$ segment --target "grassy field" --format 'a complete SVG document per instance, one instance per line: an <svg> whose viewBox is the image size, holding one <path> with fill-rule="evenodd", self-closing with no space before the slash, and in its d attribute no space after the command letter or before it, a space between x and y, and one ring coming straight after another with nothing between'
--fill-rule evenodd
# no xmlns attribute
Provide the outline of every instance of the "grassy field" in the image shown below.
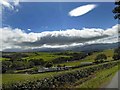
<svg viewBox="0 0 120 90"><path fill-rule="evenodd" d="M56 55L55 53L41 52L36 52L38 53L35 52L31 52L27 53L25 52L23 53L29 56L22 59L26 59L28 60L33 59L42 59L46 61L49 61L56 58L61 57L69 57L71 56L63 55ZM105 50L101 52L95 52L91 55L86 57L84 60L80 60L81 63L82 62L93 62L96 56L97 55L101 53L105 54L108 58L107 60L112 60L113 53L113 49L108 49L110 50ZM2 60L8 60L10 59L4 58L0 58L0 62ZM73 62L71 63L75 63L75 64L79 62L79 61L75 61L77 62ZM71 65L69 61L68 64L69 65ZM73 53L71 52L66 52L69 53ZM67 64L66 62L65 64Z"/></svg>
<svg viewBox="0 0 120 90"><path fill-rule="evenodd" d="M95 66L99 66L97 65L91 65L93 66L82 67L84 68L79 68L72 70L67 71L55 72L46 73L38 74L3 74L3 82L4 86L7 85L8 85L8 86L15 83L19 83L18 82L22 84L28 81L33 81L31 82L45 78L53 77L55 75L59 75L64 73L71 72L69 73L75 72L81 69L86 68L90 68ZM82 81L83 84L75 86L76 83L79 83L79 81L77 81L73 83L70 84L69 88L97 88L99 87L106 82L110 81L113 76L115 73L116 72L118 71L118 66L114 66L113 68L107 69L102 70L98 72L98 71L95 72L91 75L89 76L93 76L93 75L96 77L93 77L84 82L84 84ZM67 86L69 85L66 85L67 83L64 85ZM117 61L113 61L111 62L115 62ZM83 78L79 80L85 79ZM104 64L102 63L103 64L98 64L100 65Z"/></svg>
<svg viewBox="0 0 120 90"><path fill-rule="evenodd" d="M32 80L31 81L33 80L42 79L46 77L47 79L47 77L51 77L55 75L62 74L68 72L74 71L75 70L79 70L83 68L78 68L76 69L71 70L56 72L50 72L35 74L2 74L2 83L7 85L8 84L17 83L15 82L20 82L28 80Z"/></svg>
<svg viewBox="0 0 120 90"><path fill-rule="evenodd" d="M79 60L80 61L75 61L67 62L60 64L58 65L63 65L62 66L64 65L69 66L76 66L80 65L81 61ZM59 64L57 64L53 65L56 66Z"/></svg>
<svg viewBox="0 0 120 90"><path fill-rule="evenodd" d="M43 59L45 61L50 61L56 58L61 57L69 57L71 56L63 55L57 55L53 53L43 52L31 52L27 53L26 52L22 53L28 55L28 57L22 58L27 60L34 59ZM7 58L0 58L0 61L5 60L10 60Z"/></svg>
<svg viewBox="0 0 120 90"><path fill-rule="evenodd" d="M21 82L27 80L37 80L38 78L41 79L43 78L52 76L65 73L68 72L69 72L82 69L82 68L79 68L71 70L56 72L51 72L36 74L2 74L2 83L7 85L8 84L19 82ZM83 68L87 68L88 67L88 68L92 66L85 66L87 67L83 67Z"/></svg>
<svg viewBox="0 0 120 90"><path fill-rule="evenodd" d="M57 75L69 72L82 69L84 68L88 68L93 67L98 65L91 65L93 66L88 66L80 68L73 69L65 71L55 72L51 72L36 74L2 74L2 83L7 85L10 84L18 82L22 82L23 80L23 82L27 80L31 80L31 81L39 79L41 79L54 76Z"/></svg>
<svg viewBox="0 0 120 90"><path fill-rule="evenodd" d="M112 68L103 70L100 71L95 74L92 79L89 80L80 85L77 85L76 88L100 88L102 85L102 88L105 84L109 82L118 70L118 68L120 65L120 63L118 67L118 65ZM119 68L119 70L120 70L120 69Z"/></svg>
<svg viewBox="0 0 120 90"><path fill-rule="evenodd" d="M2 77L3 82L1 83L5 84L9 84L17 82L21 82L27 80L32 80L41 79L47 77L52 76L63 73L70 72L71 72L71 70L69 71L53 72L46 73L36 74L3 74ZM107 61L108 60L112 60L113 52L113 50L112 49L108 49L110 50L106 50L101 52L94 52L92 55L88 56L82 60L67 62L60 64L62 65L71 66L75 66L80 65L81 62L93 62L96 56L97 55L101 53L103 53L107 55L108 57ZM27 60L36 58L39 59L37 58L42 58L47 61L50 60L60 57L68 57L70 56L62 55L56 55L53 53L48 53L44 52L46 53L42 52L39 52L35 53L25 53L28 54L29 57L26 57ZM104 77L101 75L107 75L107 70L103 71L101 71L102 73L97 72L99 73L95 75L97 76L95 77L100 78L101 76ZM54 66L58 65L59 64L55 64ZM108 73L110 71L109 69ZM87 82L90 83L90 82L91 81ZM84 85L81 86L84 87ZM6 59L1 59L4 60ZM87 66L90 67L92 66ZM73 69L76 70L77 70L77 69ZM86 86L87 88L87 83ZM77 68L79 69L81 68ZM100 76L98 76L99 74ZM79 87L78 85L77 87Z"/></svg>
<svg viewBox="0 0 120 90"><path fill-rule="evenodd" d="M112 60L112 58L114 51L113 49L108 49L110 50L105 50L101 52L96 52L89 56L84 59L84 61L86 61L93 62L95 58L98 54L105 54L107 56L107 60Z"/></svg>
<svg viewBox="0 0 120 90"><path fill-rule="evenodd" d="M94 62L95 58L97 55L102 53L105 54L108 58L107 59L108 61L112 60L112 58L114 51L113 49L108 49L110 50L105 50L101 52L94 52L92 55L88 56L81 60L69 62L66 62L59 65L73 66L81 65L79 64L82 62ZM57 66L59 64L54 65Z"/></svg>
<svg viewBox="0 0 120 90"><path fill-rule="evenodd" d="M27 80L32 80L41 79L45 77L50 77L48 76L59 74L55 72L51 72L49 73L35 74L3 74L2 77L3 80L2 81L3 84L9 84L13 83L20 82Z"/></svg>
<svg viewBox="0 0 120 90"><path fill-rule="evenodd" d="M41 52L37 52L37 54L33 53L27 53L28 55L29 56L22 59L26 59L28 60L33 59L43 59L45 61L50 61L56 58L61 57L69 57L71 56L61 55L56 55L52 53Z"/></svg>

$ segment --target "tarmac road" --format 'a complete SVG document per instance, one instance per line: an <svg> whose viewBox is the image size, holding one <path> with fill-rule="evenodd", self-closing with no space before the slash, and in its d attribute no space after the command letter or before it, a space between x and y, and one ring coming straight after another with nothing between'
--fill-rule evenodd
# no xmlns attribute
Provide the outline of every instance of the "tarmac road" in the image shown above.
<svg viewBox="0 0 120 90"><path fill-rule="evenodd" d="M119 88L119 90L120 90L120 70L119 70L112 79L110 83L105 87L107 88Z"/></svg>

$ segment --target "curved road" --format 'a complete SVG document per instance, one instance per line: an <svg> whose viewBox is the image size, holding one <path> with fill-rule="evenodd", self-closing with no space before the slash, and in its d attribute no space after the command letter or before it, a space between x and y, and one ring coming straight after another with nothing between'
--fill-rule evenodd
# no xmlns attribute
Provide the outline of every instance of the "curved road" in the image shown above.
<svg viewBox="0 0 120 90"><path fill-rule="evenodd" d="M105 87L107 88L119 88L119 90L120 90L120 70L119 70L112 79L110 83Z"/></svg>

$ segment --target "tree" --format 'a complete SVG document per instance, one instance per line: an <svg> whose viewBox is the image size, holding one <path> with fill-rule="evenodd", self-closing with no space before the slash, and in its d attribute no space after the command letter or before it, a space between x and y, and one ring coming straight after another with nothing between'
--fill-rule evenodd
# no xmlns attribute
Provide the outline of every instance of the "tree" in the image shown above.
<svg viewBox="0 0 120 90"><path fill-rule="evenodd" d="M33 67L32 71L33 69L33 72L38 72L39 68L40 67L35 67L37 66Z"/></svg>
<svg viewBox="0 0 120 90"><path fill-rule="evenodd" d="M26 68L26 66L24 62L20 61L14 61L12 64L11 68L17 70L21 70Z"/></svg>
<svg viewBox="0 0 120 90"><path fill-rule="evenodd" d="M39 65L43 65L44 64L44 60L42 59L33 59L29 60L29 62L33 62L35 66Z"/></svg>
<svg viewBox="0 0 120 90"><path fill-rule="evenodd" d="M119 55L120 51L120 47L119 47L115 49L114 52L114 53L118 53Z"/></svg>
<svg viewBox="0 0 120 90"><path fill-rule="evenodd" d="M118 48L114 50L113 60L114 59L115 60L119 60L120 58L120 47L118 47Z"/></svg>
<svg viewBox="0 0 120 90"><path fill-rule="evenodd" d="M28 57L27 56L26 54L19 53L15 53L10 56L10 60L11 62L18 61L22 61L23 56L24 57Z"/></svg>
<svg viewBox="0 0 120 90"><path fill-rule="evenodd" d="M58 68L62 67L59 63L57 66Z"/></svg>
<svg viewBox="0 0 120 90"><path fill-rule="evenodd" d="M12 63L10 61L4 60L6 61L2 61L2 73L4 73L11 68Z"/></svg>
<svg viewBox="0 0 120 90"><path fill-rule="evenodd" d="M116 52L113 56L114 61L115 60L119 60L120 59L120 55L117 53Z"/></svg>
<svg viewBox="0 0 120 90"><path fill-rule="evenodd" d="M115 14L114 18L116 19L120 19L120 0L117 0L115 3L116 6L113 10L114 15Z"/></svg>
<svg viewBox="0 0 120 90"><path fill-rule="evenodd" d="M107 57L105 54L98 54L95 59L96 64L97 63L101 63L108 58Z"/></svg>
<svg viewBox="0 0 120 90"><path fill-rule="evenodd" d="M116 7L113 9L113 13L117 14L115 15L114 18L119 20L120 18L120 0L117 0L115 3ZM119 60L120 58L120 46L118 46L118 48L114 50L114 54L112 58L115 60ZM118 33L119 33L119 32L118 31Z"/></svg>
<svg viewBox="0 0 120 90"><path fill-rule="evenodd" d="M47 62L45 65L45 67L49 68L53 66L53 63L51 62Z"/></svg>

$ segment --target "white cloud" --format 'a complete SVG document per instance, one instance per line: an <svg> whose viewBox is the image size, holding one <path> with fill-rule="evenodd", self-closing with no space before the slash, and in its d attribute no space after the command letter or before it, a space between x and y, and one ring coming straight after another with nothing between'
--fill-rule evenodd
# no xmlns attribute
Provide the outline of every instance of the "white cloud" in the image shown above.
<svg viewBox="0 0 120 90"><path fill-rule="evenodd" d="M0 4L1 4L5 7L9 8L10 10L14 10L16 6L18 6L20 1L18 0L14 0L11 2L8 0L0 0ZM18 12L18 9L17 10Z"/></svg>
<svg viewBox="0 0 120 90"><path fill-rule="evenodd" d="M16 28L17 29L13 29L9 27L0 28L0 32L2 33L2 37L0 37L0 41L2 42L2 48L1 46L0 50L15 48L25 49L40 48L67 48L71 47L80 46L86 44L106 43L114 43L118 42L118 25L116 25L112 27L105 30L98 28L84 28L80 30L72 29L56 31L47 31L39 33L35 33L33 32L27 33L23 30Z"/></svg>
<svg viewBox="0 0 120 90"><path fill-rule="evenodd" d="M74 17L83 15L89 12L94 9L97 5L93 4L89 4L87 5L81 6L74 9L69 12L70 17L71 16L75 16Z"/></svg>
<svg viewBox="0 0 120 90"><path fill-rule="evenodd" d="M29 31L31 31L31 29L26 29Z"/></svg>
<svg viewBox="0 0 120 90"><path fill-rule="evenodd" d="M20 1L21 0L13 0L15 6L18 6Z"/></svg>
<svg viewBox="0 0 120 90"><path fill-rule="evenodd" d="M10 9L14 9L14 7L6 0L0 0L0 4L1 4L5 7L9 8Z"/></svg>

